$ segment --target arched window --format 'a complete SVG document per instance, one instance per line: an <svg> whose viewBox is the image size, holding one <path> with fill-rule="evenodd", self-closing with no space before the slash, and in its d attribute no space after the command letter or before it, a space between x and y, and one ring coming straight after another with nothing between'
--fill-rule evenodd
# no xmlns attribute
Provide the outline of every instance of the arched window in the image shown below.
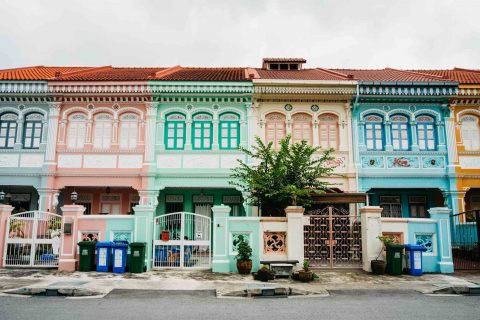
<svg viewBox="0 0 480 320"><path fill-rule="evenodd" d="M319 123L319 141L320 147L327 149L332 148L338 149L338 117L333 114L323 114L318 117Z"/></svg>
<svg viewBox="0 0 480 320"><path fill-rule="evenodd" d="M137 147L138 129L138 116L132 113L121 115L120 120L120 142L119 144L121 149L131 149Z"/></svg>
<svg viewBox="0 0 480 320"><path fill-rule="evenodd" d="M185 141L185 115L178 113L171 113L166 116L165 135L165 141L166 149L175 149L179 150L184 149Z"/></svg>
<svg viewBox="0 0 480 320"><path fill-rule="evenodd" d="M103 113L95 116L94 128L94 148L108 148L111 146L112 130L112 116L109 114Z"/></svg>
<svg viewBox="0 0 480 320"><path fill-rule="evenodd" d="M479 150L480 146L479 142L480 138L479 121L478 117L471 115L466 115L461 118L462 125L461 123L461 130L463 143L465 147L465 150Z"/></svg>
<svg viewBox="0 0 480 320"><path fill-rule="evenodd" d="M212 128L213 130L212 121L212 115L205 113L199 113L193 116L192 128L192 133L193 149L211 149L212 145Z"/></svg>
<svg viewBox="0 0 480 320"><path fill-rule="evenodd" d="M383 150L384 141L383 118L377 115L369 115L365 117L365 133L367 150Z"/></svg>
<svg viewBox="0 0 480 320"><path fill-rule="evenodd" d="M410 139L408 119L406 116L400 115L394 115L390 117L391 125L391 131L393 150L409 150L410 144Z"/></svg>
<svg viewBox="0 0 480 320"><path fill-rule="evenodd" d="M0 115L0 148L8 149L13 148L16 141L18 115L14 113L4 113Z"/></svg>
<svg viewBox="0 0 480 320"><path fill-rule="evenodd" d="M70 148L83 148L85 143L86 133L86 116L81 113L77 113L69 116L69 123L67 137L67 146Z"/></svg>
<svg viewBox="0 0 480 320"><path fill-rule="evenodd" d="M430 116L426 115L421 115L416 118L417 126L417 136L419 148L421 150L436 150L436 140L435 125L434 118Z"/></svg>
<svg viewBox="0 0 480 320"><path fill-rule="evenodd" d="M266 116L266 142L268 143L272 142L275 149L279 149L280 145L280 141L286 137L286 118L283 114L279 113L271 113Z"/></svg>
<svg viewBox="0 0 480 320"><path fill-rule="evenodd" d="M220 128L219 132L220 148L223 149L234 149L238 148L240 139L240 124L239 120L240 120L238 115L233 113L225 113L220 115L220 120L219 124Z"/></svg>
<svg viewBox="0 0 480 320"><path fill-rule="evenodd" d="M43 126L43 115L39 113L30 113L25 116L24 129L24 136L23 141L24 139L23 147L27 149L35 149L39 148L41 142Z"/></svg>
<svg viewBox="0 0 480 320"><path fill-rule="evenodd" d="M292 140L295 144L295 142L300 142L303 140L305 140L309 146L312 144L312 118L310 115L303 113L299 113L292 116Z"/></svg>

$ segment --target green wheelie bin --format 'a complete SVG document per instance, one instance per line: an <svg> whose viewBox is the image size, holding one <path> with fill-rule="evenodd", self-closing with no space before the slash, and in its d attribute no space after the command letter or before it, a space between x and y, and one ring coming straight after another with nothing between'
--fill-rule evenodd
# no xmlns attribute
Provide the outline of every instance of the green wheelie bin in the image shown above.
<svg viewBox="0 0 480 320"><path fill-rule="evenodd" d="M95 250L96 242L94 241L80 241L82 242L78 242L79 250L79 271L87 272L90 271L94 271L95 269Z"/></svg>
<svg viewBox="0 0 480 320"><path fill-rule="evenodd" d="M403 270L402 261L403 263L403 251L405 246L404 245L396 244L388 244L386 248L386 255L387 261L386 270L387 274L394 275L401 275Z"/></svg>
<svg viewBox="0 0 480 320"><path fill-rule="evenodd" d="M131 250L130 261L130 266L129 271L132 273L141 273L145 271L145 255L146 243L142 242L133 242L129 244Z"/></svg>

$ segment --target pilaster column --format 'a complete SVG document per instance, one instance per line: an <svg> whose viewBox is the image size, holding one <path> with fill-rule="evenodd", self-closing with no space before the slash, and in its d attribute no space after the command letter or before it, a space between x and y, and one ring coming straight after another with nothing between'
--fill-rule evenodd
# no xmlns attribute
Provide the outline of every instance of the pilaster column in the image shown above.
<svg viewBox="0 0 480 320"><path fill-rule="evenodd" d="M355 170L354 165L354 154L353 145L354 147L353 140L353 131L352 133L353 126L352 119L351 104L349 103L345 103L346 123L347 129L346 127L347 133L347 141L345 142L347 146L348 154L348 172L352 172Z"/></svg>
<svg viewBox="0 0 480 320"><path fill-rule="evenodd" d="M138 205L133 208L135 216L135 225L134 242L142 242L146 243L145 265L148 271L152 269L153 263L153 243L154 239L153 234L155 226L154 221L154 213L156 209L156 204L155 206L149 205Z"/></svg>
<svg viewBox="0 0 480 320"><path fill-rule="evenodd" d="M112 147L116 149L118 148L119 142L119 120L116 115L116 117L113 121L112 132Z"/></svg>
<svg viewBox="0 0 480 320"><path fill-rule="evenodd" d="M382 242L377 238L382 235L381 220L381 213L383 208L376 206L366 206L361 208L360 207L361 221L362 245L363 271L371 272L371 261L377 259L378 256L382 249Z"/></svg>
<svg viewBox="0 0 480 320"><path fill-rule="evenodd" d="M48 165L55 165L56 155L57 133L58 130L59 116L61 105L61 103L57 102L49 102L48 126L48 131L47 129L48 136L46 150L46 158L45 163Z"/></svg>
<svg viewBox="0 0 480 320"><path fill-rule="evenodd" d="M22 138L24 133L23 130L23 121L24 117L22 116L18 118L16 122L17 122L17 128L15 140L14 149L22 149L23 143Z"/></svg>
<svg viewBox="0 0 480 320"><path fill-rule="evenodd" d="M3 268L5 242L6 236L9 231L7 228L8 228L8 221L14 208L13 206L2 204L0 204L0 268Z"/></svg>
<svg viewBox="0 0 480 320"><path fill-rule="evenodd" d="M87 121L86 128L86 134L85 145L85 149L91 149L93 144L92 138L93 134L92 135L93 125L93 119L91 118L92 116L90 113Z"/></svg>
<svg viewBox="0 0 480 320"><path fill-rule="evenodd" d="M419 151L418 139L417 130L417 125L416 121L411 121L410 124L412 141L412 145L411 147L412 151Z"/></svg>
<svg viewBox="0 0 480 320"><path fill-rule="evenodd" d="M295 267L299 268L303 265L304 257L304 229L303 216L305 208L298 206L290 206L285 208L285 211L287 219L287 250L288 260L298 260L299 262Z"/></svg>
<svg viewBox="0 0 480 320"><path fill-rule="evenodd" d="M146 102L146 117L145 140L145 158L144 163L148 165L152 165L154 161L154 148L155 140L154 142L156 127L156 121L158 102Z"/></svg>
<svg viewBox="0 0 480 320"><path fill-rule="evenodd" d="M157 124L158 131L157 132L158 139L156 142L157 147L158 145L159 150L165 150L165 126L166 120L164 119L160 119L160 120Z"/></svg>
<svg viewBox="0 0 480 320"><path fill-rule="evenodd" d="M444 207L436 207L428 210L431 219L437 220L436 228L438 260L438 271L442 273L453 273L454 271L452 251L451 243L450 214L452 210L448 208Z"/></svg>
<svg viewBox="0 0 480 320"><path fill-rule="evenodd" d="M389 121L385 121L384 125L385 131L385 150L388 151L393 151L392 139L391 134L391 122Z"/></svg>
<svg viewBox="0 0 480 320"><path fill-rule="evenodd" d="M231 208L225 205L218 205L212 207L213 223L213 247L212 270L214 272L230 272L230 261L228 255L229 246L228 242L229 237L228 232L228 220ZM253 244L250 244L252 247L253 249Z"/></svg>
<svg viewBox="0 0 480 320"><path fill-rule="evenodd" d="M184 149L187 150L192 150L192 145L193 141L192 136L192 120L190 116L186 119L185 124L186 122L186 132L185 141L185 145Z"/></svg>
<svg viewBox="0 0 480 320"><path fill-rule="evenodd" d="M248 131L247 122L243 117L240 121L240 146L246 148L247 146L248 134L247 129Z"/></svg>
<svg viewBox="0 0 480 320"><path fill-rule="evenodd" d="M218 115L215 115L215 117L212 122L213 130L212 129L213 135L213 137L212 142L213 140L212 146L212 150L219 150L219 124Z"/></svg>
<svg viewBox="0 0 480 320"><path fill-rule="evenodd" d="M458 156L456 146L456 142L454 116L455 105L453 103L449 108L449 117L445 117L445 130L441 130L446 133L446 143L448 154L449 159L448 164L449 167L455 167L458 163Z"/></svg>
<svg viewBox="0 0 480 320"><path fill-rule="evenodd" d="M358 147L359 151L364 151L366 150L365 133L365 122L363 121L359 121L355 119L353 122L355 128L356 128L358 124L357 136L358 138Z"/></svg>
<svg viewBox="0 0 480 320"><path fill-rule="evenodd" d="M78 250L77 245L78 243L79 217L82 216L85 210L85 207L78 205L66 205L61 208L63 219L63 224L68 223L72 223L72 234L66 235L63 231L61 235L62 240L59 261L59 271L67 271L72 272L76 270L77 260L78 262L77 253ZM62 226L62 230L64 229Z"/></svg>
<svg viewBox="0 0 480 320"><path fill-rule="evenodd" d="M38 189L39 198L38 201L38 210L43 211L55 212L56 207L58 203L59 190L51 189Z"/></svg>

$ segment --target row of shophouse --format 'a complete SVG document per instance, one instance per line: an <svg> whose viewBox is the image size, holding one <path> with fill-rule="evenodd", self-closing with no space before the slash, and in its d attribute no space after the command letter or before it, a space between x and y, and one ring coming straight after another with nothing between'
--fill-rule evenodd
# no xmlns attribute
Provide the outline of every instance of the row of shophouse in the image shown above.
<svg viewBox="0 0 480 320"><path fill-rule="evenodd" d="M262 68L190 68L178 66L166 68L68 67L34 67L0 70L0 190L5 196L3 202L13 206L12 217L23 211L47 212L74 223L71 235L62 235L63 248L67 242L72 245L59 251L60 266L69 269L75 266L77 241L86 239L101 240L123 239L156 243L162 230L161 224L182 228L176 241L203 240L207 256L205 264L211 268L220 224L211 208L220 208L218 217L243 224L239 230L248 233L252 241L271 241L281 243L282 236L269 234L264 239L250 230L249 224L262 219L257 208L248 205L244 194L229 183L231 170L240 160L251 162L238 148L253 146L256 135L277 147L280 140L291 134L293 141L306 140L310 145L336 149L333 162L339 175L327 179L336 185L315 205L318 212L330 206L354 216L362 206L380 206L382 218L408 221L430 219L429 209L441 207L449 208L452 215L480 208L480 71L455 68L450 70L399 70L395 69L365 70L305 68L305 59L264 59ZM229 243L217 260L230 263L234 250ZM167 215L178 212L192 213L189 232L185 215L175 222ZM158 252L149 248L148 265L154 267ZM193 231L202 223L198 217L208 217L206 229ZM227 243L235 242L235 233L224 232ZM281 258L286 254L286 237L283 249L274 248ZM8 254L8 233L2 250ZM266 251L257 254L258 261ZM438 241L431 235L428 241Z"/></svg>

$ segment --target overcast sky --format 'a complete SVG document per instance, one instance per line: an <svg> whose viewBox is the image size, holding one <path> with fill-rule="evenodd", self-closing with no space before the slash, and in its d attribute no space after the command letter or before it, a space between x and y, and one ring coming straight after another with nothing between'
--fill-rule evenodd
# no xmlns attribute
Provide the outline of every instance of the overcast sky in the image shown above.
<svg viewBox="0 0 480 320"><path fill-rule="evenodd" d="M269 0L207 0L203 1L167 0L54 0L3 0L1 5L0 34L0 69L36 65L99 66L103 65L128 66L245 66L260 67L262 57L302 57L307 59L307 67L395 68L449 68L453 67L480 68L480 0L354 0L350 1L336 0L287 0L283 1Z"/></svg>

